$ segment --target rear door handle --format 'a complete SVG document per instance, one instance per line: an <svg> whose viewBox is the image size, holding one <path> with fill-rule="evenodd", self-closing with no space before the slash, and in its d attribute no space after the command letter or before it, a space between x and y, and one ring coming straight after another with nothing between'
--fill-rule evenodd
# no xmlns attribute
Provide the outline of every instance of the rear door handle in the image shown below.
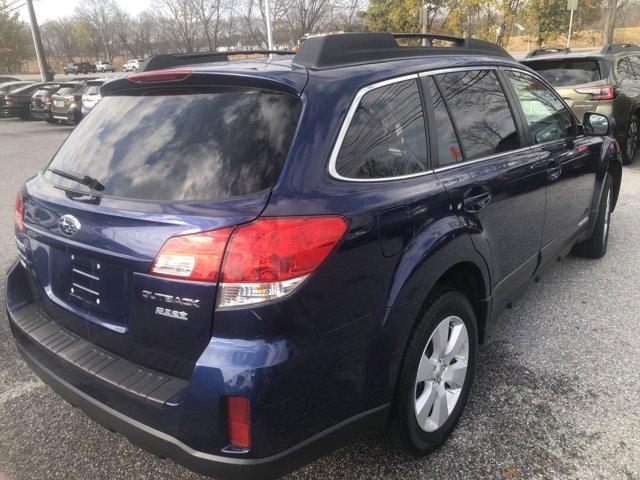
<svg viewBox="0 0 640 480"><path fill-rule="evenodd" d="M555 160L549 163L551 164L547 170L547 174L548 178L550 181L554 181L558 180L561 175L562 171L562 165L559 161Z"/></svg>
<svg viewBox="0 0 640 480"><path fill-rule="evenodd" d="M467 212L472 213L476 213L487 207L491 201L492 197L491 190L487 187L484 186L480 187L474 187L469 190L463 195L462 204L462 209Z"/></svg>

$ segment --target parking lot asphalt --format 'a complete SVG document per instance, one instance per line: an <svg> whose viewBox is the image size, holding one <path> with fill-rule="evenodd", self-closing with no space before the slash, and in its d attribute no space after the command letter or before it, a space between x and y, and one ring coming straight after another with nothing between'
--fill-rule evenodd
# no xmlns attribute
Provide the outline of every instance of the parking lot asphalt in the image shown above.
<svg viewBox="0 0 640 480"><path fill-rule="evenodd" d="M339 450L290 475L287 479L522 479L526 478L599 479L640 479L640 297L636 288L640 283L640 162L624 169L621 197L612 221L608 255L599 261L569 257L531 289L523 300L499 320L490 342L480 349L476 378L467 410L450 440L439 450L423 460L407 460L389 452L376 434ZM130 444L126 439L99 426L63 400L31 372L14 350L4 308L0 313L0 480L45 479L203 479L168 460L161 460ZM21 183L46 164L72 128L14 119L0 119L0 301L4 306L5 272L15 260L12 217L15 194Z"/></svg>

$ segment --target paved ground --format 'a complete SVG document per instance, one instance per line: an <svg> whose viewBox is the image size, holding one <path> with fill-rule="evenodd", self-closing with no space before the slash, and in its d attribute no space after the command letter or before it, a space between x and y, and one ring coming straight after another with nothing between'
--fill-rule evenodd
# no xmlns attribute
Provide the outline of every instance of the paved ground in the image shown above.
<svg viewBox="0 0 640 480"><path fill-rule="evenodd" d="M559 265L512 311L502 317L492 342L480 350L478 374L467 410L453 437L436 453L421 461L407 461L387 452L376 435L342 449L291 475L289 479L522 479L526 478L611 479L640 479L640 330L639 325L640 297L635 289L640 277L640 163L624 170L623 189L618 209L614 215L608 256L600 262L571 258ZM0 312L0 480L65 478L72 479L194 479L198 477L167 460L159 460L87 419L80 411L69 406L31 373L13 349L4 312ZM15 192L22 181L44 166L71 128L0 118L0 272L4 272L15 258L11 220ZM4 279L0 274L0 302L4 303Z"/></svg>

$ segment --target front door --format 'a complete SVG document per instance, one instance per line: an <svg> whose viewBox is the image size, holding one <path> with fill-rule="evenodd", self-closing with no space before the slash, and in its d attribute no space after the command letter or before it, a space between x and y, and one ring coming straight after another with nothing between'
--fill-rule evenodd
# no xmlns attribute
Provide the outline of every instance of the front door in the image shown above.
<svg viewBox="0 0 640 480"><path fill-rule="evenodd" d="M602 141L598 138L579 135L576 123L572 114L553 90L536 78L522 71L506 70L505 76L513 87L517 99L527 124L527 133L534 146L533 151L542 158L546 172L546 207L545 220L541 246L543 264L555 257L570 244L580 231L588 226L589 218L592 209L596 175L598 152Z"/></svg>

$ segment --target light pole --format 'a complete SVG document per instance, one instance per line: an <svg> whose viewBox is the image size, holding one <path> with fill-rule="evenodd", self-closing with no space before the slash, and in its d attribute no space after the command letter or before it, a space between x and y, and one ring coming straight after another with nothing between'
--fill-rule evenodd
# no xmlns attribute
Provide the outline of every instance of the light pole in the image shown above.
<svg viewBox="0 0 640 480"><path fill-rule="evenodd" d="M266 22L267 36L268 50L274 50L273 43L270 14L269 7L269 0L264 0L265 10Z"/></svg>
<svg viewBox="0 0 640 480"><path fill-rule="evenodd" d="M570 47L572 28L574 12L577 9L578 5L578 0L568 0L567 3L567 9L570 10L570 18L568 34L567 39L567 43L566 48L569 49Z"/></svg>
<svg viewBox="0 0 640 480"><path fill-rule="evenodd" d="M30 20L30 24L36 55L38 61L41 77L43 81L51 81L50 75L40 33L33 6L32 0L26 0Z"/></svg>

